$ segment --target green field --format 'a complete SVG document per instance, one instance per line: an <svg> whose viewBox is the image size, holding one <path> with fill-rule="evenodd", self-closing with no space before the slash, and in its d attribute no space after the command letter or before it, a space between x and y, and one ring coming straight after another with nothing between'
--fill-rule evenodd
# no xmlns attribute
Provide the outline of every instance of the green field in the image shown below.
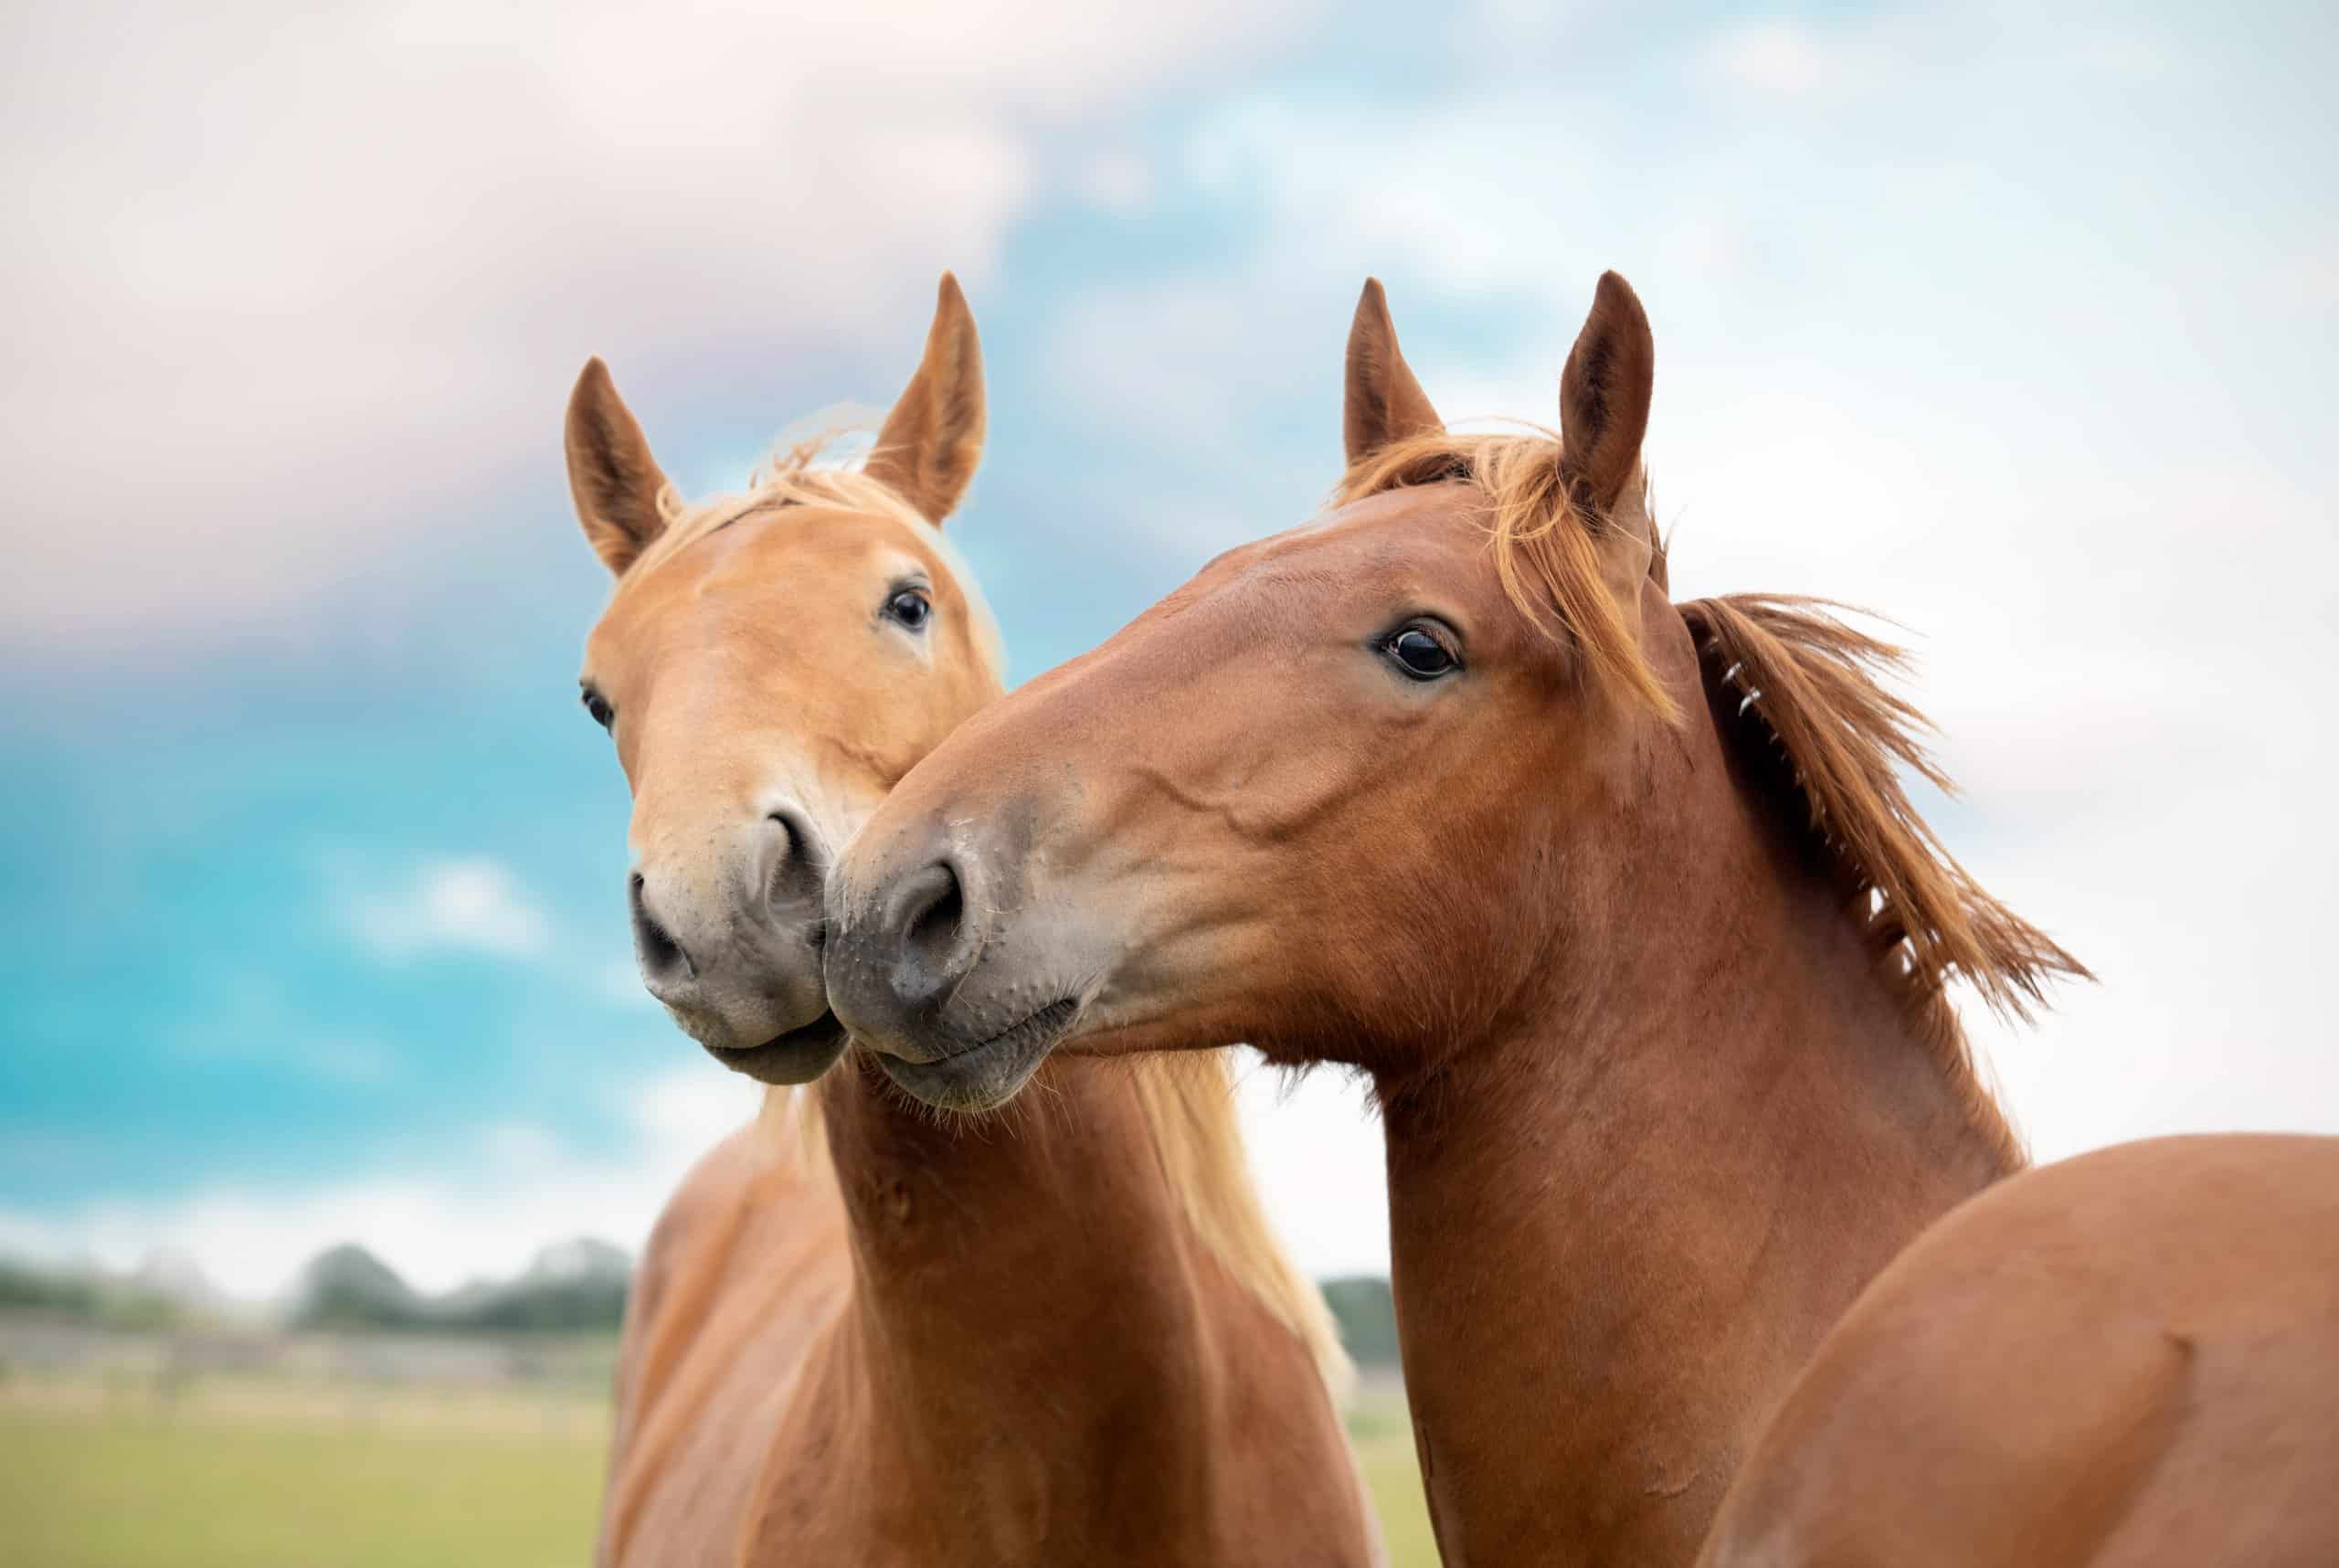
<svg viewBox="0 0 2339 1568"><path fill-rule="evenodd" d="M280 1383L265 1379L212 1378L165 1404L143 1387L0 1385L0 1561L16 1568L431 1568L482 1563L506 1568L577 1568L589 1560L603 1458L603 1413L597 1402L555 1394L397 1392ZM1350 1425L1383 1516L1395 1568L1434 1568L1435 1560L1420 1499L1410 1434L1395 1395L1368 1393Z"/></svg>
<svg viewBox="0 0 2339 1568"><path fill-rule="evenodd" d="M1392 1383L1381 1389L1366 1388L1351 1406L1348 1425L1384 1531L1392 1568L1438 1568L1438 1559L1421 1489L1416 1451L1402 1391Z"/></svg>

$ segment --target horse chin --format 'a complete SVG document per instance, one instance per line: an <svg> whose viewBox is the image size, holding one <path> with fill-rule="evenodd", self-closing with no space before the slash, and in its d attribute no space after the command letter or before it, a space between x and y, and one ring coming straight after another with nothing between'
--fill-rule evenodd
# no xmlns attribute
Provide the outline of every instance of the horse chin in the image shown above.
<svg viewBox="0 0 2339 1568"><path fill-rule="evenodd" d="M783 1086L807 1084L820 1077L841 1057L851 1037L832 1012L825 1012L813 1022L784 1033L757 1046L732 1048L702 1042L711 1055L723 1065L767 1085Z"/></svg>
<svg viewBox="0 0 2339 1568"><path fill-rule="evenodd" d="M1048 1055L1075 1027L1081 1009L1078 1001L1067 998L1047 1004L1001 1033L929 1062L915 1062L887 1053L877 1055L883 1069L898 1086L923 1102L942 1109L962 1112L988 1111L1003 1104L1022 1089Z"/></svg>

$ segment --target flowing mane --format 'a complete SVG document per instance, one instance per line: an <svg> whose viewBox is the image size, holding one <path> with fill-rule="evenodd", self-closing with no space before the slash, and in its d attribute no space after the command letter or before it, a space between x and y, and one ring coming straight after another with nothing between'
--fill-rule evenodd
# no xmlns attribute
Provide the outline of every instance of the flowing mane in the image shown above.
<svg viewBox="0 0 2339 1568"><path fill-rule="evenodd" d="M1909 799L1898 772L1904 767L1949 795L1956 789L1922 739L1931 721L1882 680L1906 673L1906 652L1845 622L1844 607L1805 596L1730 595L1677 606L1697 643L1704 681L1728 693L1722 710L1739 716L1728 739L1836 871L1847 904L1868 935L1881 971L1918 1019L1921 1035L1958 1089L1969 1114L2011 1163L2024 1162L2019 1141L1981 1076L1946 988L1961 978L1999 1015L2028 1022L2051 977L2093 978L2076 959L1985 891L1948 851ZM1487 495L1490 547L1507 595L1531 623L1578 650L1591 679L1678 724L1682 715L1617 612L1600 575L1595 548L1616 528L1637 531L1651 547L1650 576L1664 587L1667 554L1646 508L1645 475L1614 515L1600 516L1575 503L1560 474L1561 445L1547 434L1461 434L1437 430L1392 443L1352 468L1334 493L1339 503L1410 484L1465 481Z"/></svg>
<svg viewBox="0 0 2339 1568"><path fill-rule="evenodd" d="M1236 1114L1230 1047L1200 1052L1152 1054L1136 1058L1128 1067L1151 1133L1162 1171L1196 1236L1233 1278L1307 1345L1336 1402L1347 1395L1355 1373L1321 1291L1297 1269L1267 1218L1249 1173L1247 1155Z"/></svg>

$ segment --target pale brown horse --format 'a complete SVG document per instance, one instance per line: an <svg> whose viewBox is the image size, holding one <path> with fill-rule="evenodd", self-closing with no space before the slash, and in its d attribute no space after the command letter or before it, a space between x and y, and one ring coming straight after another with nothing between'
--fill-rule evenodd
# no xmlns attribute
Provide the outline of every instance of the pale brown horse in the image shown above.
<svg viewBox="0 0 2339 1568"><path fill-rule="evenodd" d="M1379 1552L1325 1375L1342 1365L1324 1305L1276 1247L1249 1185L1222 1055L1180 1067L1065 1062L1029 1116L982 1128L936 1118L851 1054L821 991L820 890L831 859L901 774L1001 687L998 642L973 585L937 533L976 468L986 419L979 346L965 299L947 276L923 361L858 472L781 460L744 497L681 506L598 361L580 378L568 416L569 470L585 529L618 582L586 653L585 705L610 731L634 794L629 895L644 981L718 1058L770 1084L819 1080L800 1118L776 1089L762 1118L710 1153L672 1199L649 1244L628 1313L598 1559L605 1564L1365 1564Z"/></svg>
<svg viewBox="0 0 2339 1568"><path fill-rule="evenodd" d="M2339 1560L2339 1139L2227 1135L2131 1143L2040 1169L1991 1189L1931 1228L1873 1282L1826 1340L1754 1448L1726 1499L1701 1562L1710 1568L2182 1568L2225 1563L2260 1568L2324 1568Z"/></svg>
<svg viewBox="0 0 2339 1568"><path fill-rule="evenodd" d="M1449 435L1403 362L1377 283L1360 302L1348 355L1348 472L1330 512L1306 528L1230 552L1106 644L984 711L902 781L830 879L831 1003L900 1083L937 1104L997 1104L1056 1050L1113 1054L1249 1039L1275 1061L1352 1063L1371 1074L1383 1109L1402 1351L1432 1514L1448 1563L1686 1563L1772 1405L1858 1289L1929 1222L2021 1164L2019 1147L1977 1080L1944 986L1954 976L2018 1014L2075 961L1984 893L1932 837L1896 781L1896 762L1938 778L1912 734L1918 716L1874 678L1891 652L1807 602L1755 597L1670 603L1639 457L1652 392L1653 341L1638 300L1610 273L1560 379L1560 437Z"/></svg>

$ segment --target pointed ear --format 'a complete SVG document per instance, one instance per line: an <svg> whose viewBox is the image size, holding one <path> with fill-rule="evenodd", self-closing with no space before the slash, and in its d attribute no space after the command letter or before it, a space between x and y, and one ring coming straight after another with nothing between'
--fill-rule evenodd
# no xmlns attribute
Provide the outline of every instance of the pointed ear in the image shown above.
<svg viewBox="0 0 2339 1568"><path fill-rule="evenodd" d="M1642 583L1653 579L1665 593L1665 569L1648 508L1640 455L1653 395L1654 344L1646 313L1631 287L1612 270L1601 276L1593 303L1563 369L1560 392L1562 474L1573 501L1593 510L1602 529L1597 545L1602 573L1628 630L1638 637Z"/></svg>
<svg viewBox="0 0 2339 1568"><path fill-rule="evenodd" d="M1616 272L1602 275L1591 311L1566 363L1560 389L1562 470L1576 500L1588 503L1603 516L1612 511L1638 473L1653 391L1654 344L1646 313L1630 286Z"/></svg>
<svg viewBox="0 0 2339 1568"><path fill-rule="evenodd" d="M1382 286L1377 279L1367 279L1356 310L1347 349L1344 429L1347 461L1352 465L1393 441L1442 429L1444 424L1402 355Z"/></svg>
<svg viewBox="0 0 2339 1568"><path fill-rule="evenodd" d="M987 414L980 350L973 316L955 276L946 271L940 281L937 310L920 366L885 420L863 470L902 493L926 519L938 525L958 504L979 464L986 430Z"/></svg>
<svg viewBox="0 0 2339 1568"><path fill-rule="evenodd" d="M657 500L666 484L640 428L619 395L603 362L596 356L587 362L576 385L567 409L566 430L566 460L574 499L587 537L613 574L621 574L666 525Z"/></svg>

